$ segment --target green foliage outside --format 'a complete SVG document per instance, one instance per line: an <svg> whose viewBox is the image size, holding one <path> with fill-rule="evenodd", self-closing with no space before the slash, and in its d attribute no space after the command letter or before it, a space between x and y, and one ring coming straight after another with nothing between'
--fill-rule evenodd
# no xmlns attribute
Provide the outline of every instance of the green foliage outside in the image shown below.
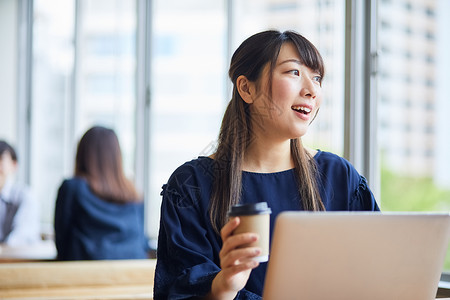
<svg viewBox="0 0 450 300"><path fill-rule="evenodd" d="M402 176L393 173L382 167L381 182L381 201L380 205L382 211L450 211L450 190L438 188L433 182L432 178L422 178ZM450 273L450 246L444 264L444 270Z"/></svg>

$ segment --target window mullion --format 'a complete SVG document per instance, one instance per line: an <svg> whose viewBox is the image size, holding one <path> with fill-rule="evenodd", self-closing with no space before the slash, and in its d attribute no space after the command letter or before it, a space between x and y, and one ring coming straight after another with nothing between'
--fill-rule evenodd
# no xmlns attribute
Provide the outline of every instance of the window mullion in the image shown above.
<svg viewBox="0 0 450 300"><path fill-rule="evenodd" d="M370 185L376 196L378 195L379 185L377 160L376 105L375 89L376 69L376 0L367 0L363 1L353 0L346 0L345 59L345 81L344 156L354 165L357 170L369 180Z"/></svg>

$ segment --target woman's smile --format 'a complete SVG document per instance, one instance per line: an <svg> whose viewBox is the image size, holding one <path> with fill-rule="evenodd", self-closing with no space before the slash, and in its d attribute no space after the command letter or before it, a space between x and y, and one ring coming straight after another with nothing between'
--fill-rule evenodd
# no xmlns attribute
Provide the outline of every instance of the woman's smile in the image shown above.
<svg viewBox="0 0 450 300"><path fill-rule="evenodd" d="M294 111L297 116L303 120L308 121L310 120L310 116L312 111L312 106L304 104L300 105L295 105L291 106L292 110Z"/></svg>

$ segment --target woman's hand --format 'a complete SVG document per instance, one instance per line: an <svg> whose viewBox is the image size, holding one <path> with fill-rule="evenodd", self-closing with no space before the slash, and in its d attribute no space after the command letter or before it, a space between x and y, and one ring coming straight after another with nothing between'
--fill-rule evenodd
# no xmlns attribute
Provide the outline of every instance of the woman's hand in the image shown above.
<svg viewBox="0 0 450 300"><path fill-rule="evenodd" d="M233 235L233 230L236 229L240 222L239 217L235 217L228 222L221 230L221 236L223 243L222 249L219 254L220 260L221 270L213 280L211 290L208 299L233 299L239 291L246 285L252 269L256 268L260 264L252 259L260 254L262 250L258 247L240 247L258 240L258 235L254 233L244 233Z"/></svg>

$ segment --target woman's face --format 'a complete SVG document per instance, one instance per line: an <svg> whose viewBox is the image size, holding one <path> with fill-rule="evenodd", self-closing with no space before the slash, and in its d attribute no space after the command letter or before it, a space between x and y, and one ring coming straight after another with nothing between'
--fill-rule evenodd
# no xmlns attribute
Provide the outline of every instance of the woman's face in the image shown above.
<svg viewBox="0 0 450 300"><path fill-rule="evenodd" d="M0 187L3 187L4 184L10 175L14 174L16 169L16 162L12 159L11 155L8 151L4 151L0 156Z"/></svg>
<svg viewBox="0 0 450 300"><path fill-rule="evenodd" d="M300 57L295 46L291 43L286 43L282 45L272 76L272 92L269 96L268 82L270 69L269 64L264 68L259 85L261 92L255 100L252 111L253 127L256 131L262 129L264 136L283 140L297 138L302 136L306 133L310 123L314 118L320 106L322 100L321 87L321 75L317 72L310 69L301 63Z"/></svg>

